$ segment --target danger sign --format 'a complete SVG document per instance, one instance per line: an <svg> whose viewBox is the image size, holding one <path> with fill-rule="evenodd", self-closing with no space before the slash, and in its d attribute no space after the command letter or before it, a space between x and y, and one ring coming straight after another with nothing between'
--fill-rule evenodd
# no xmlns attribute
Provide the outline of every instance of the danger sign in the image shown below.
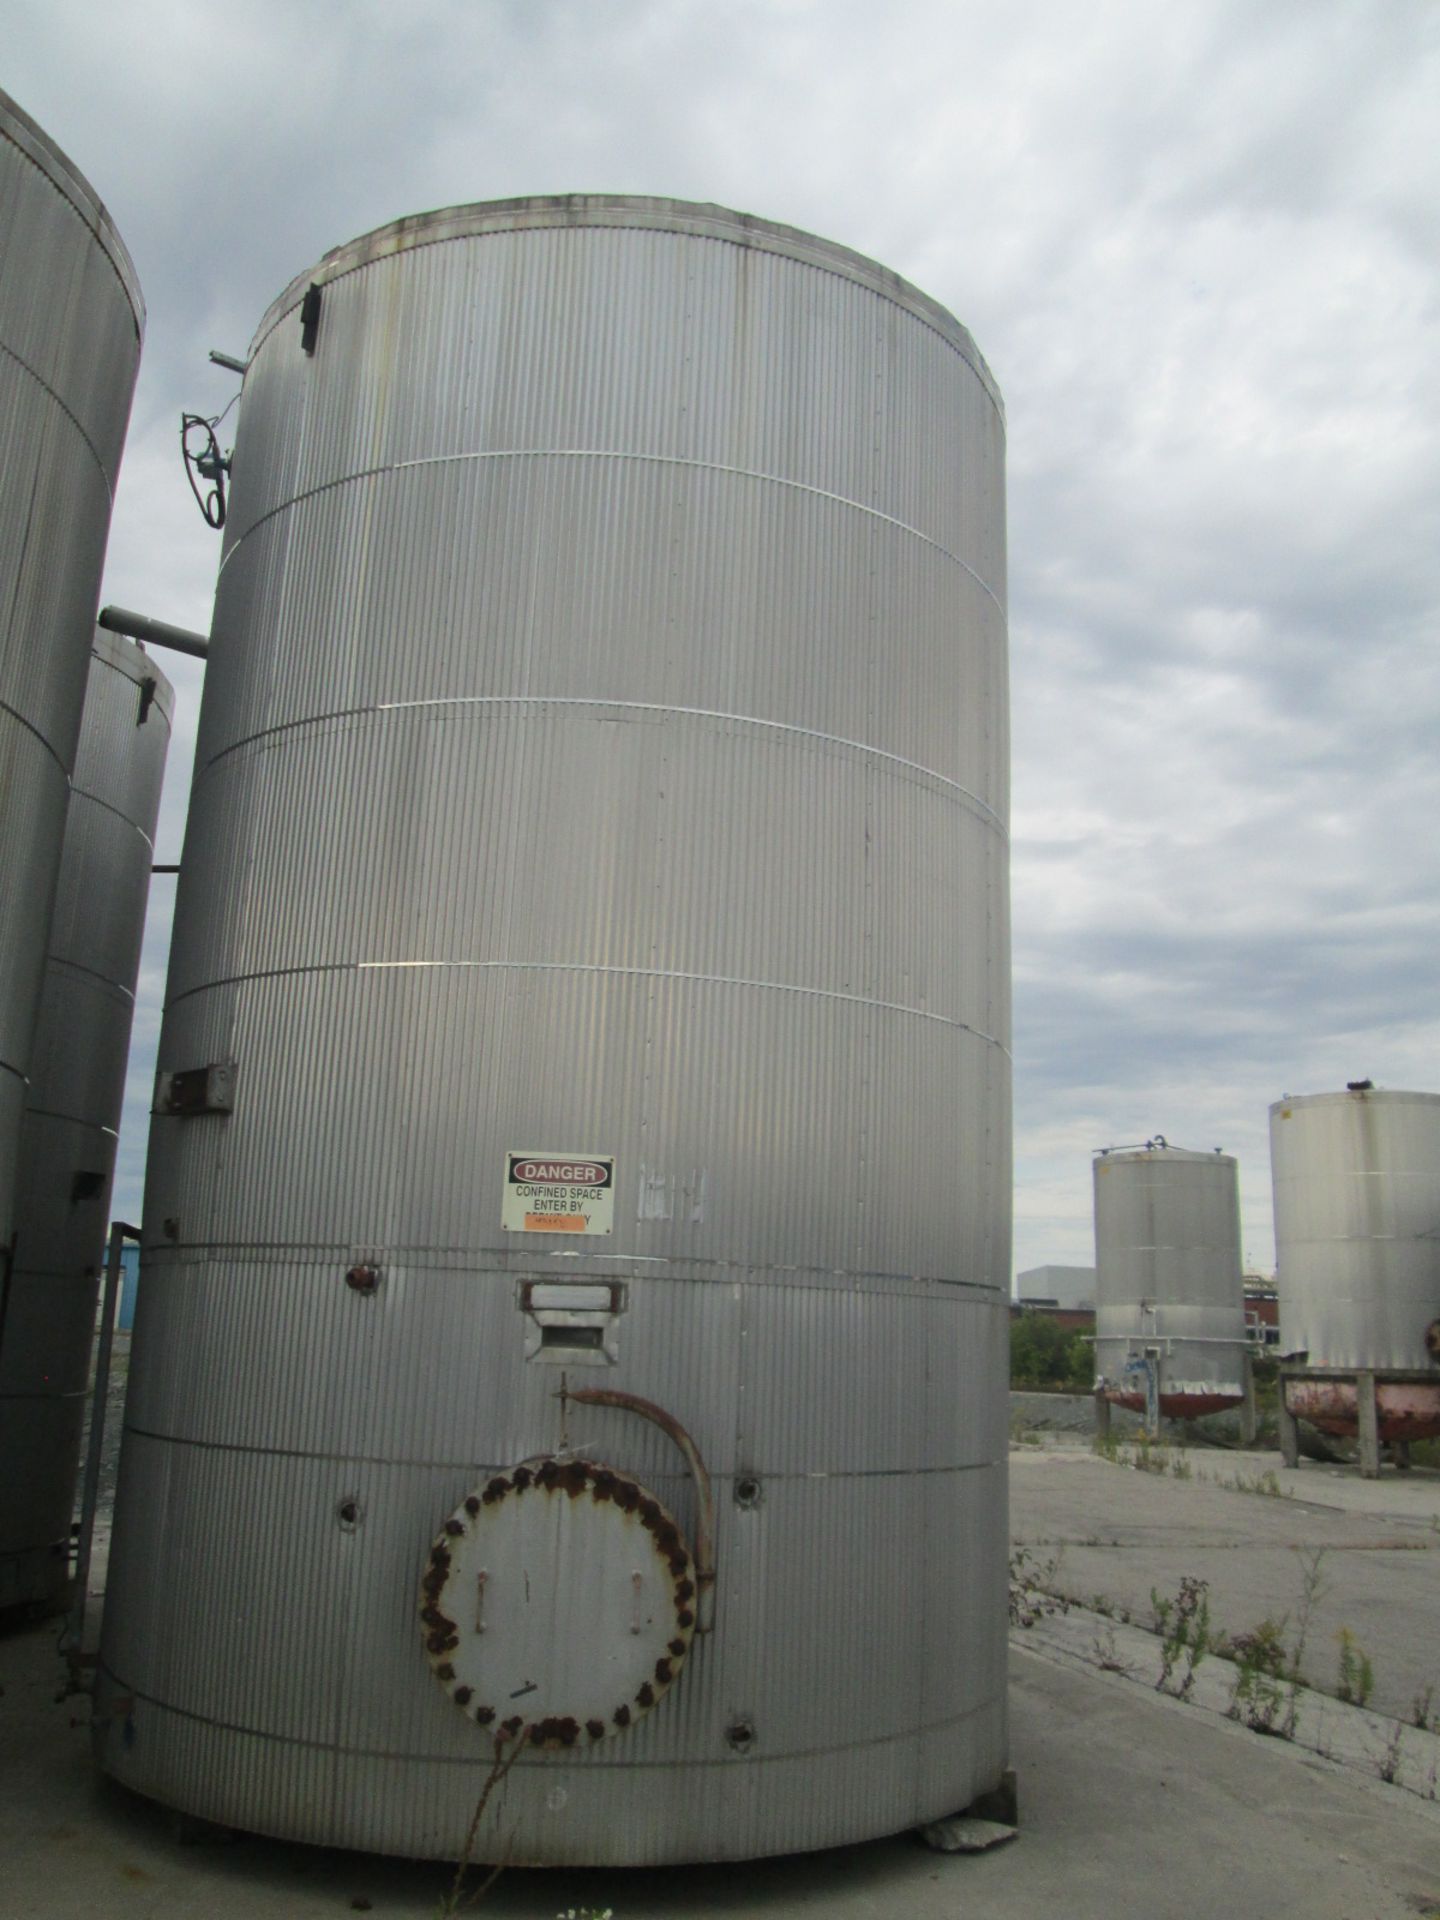
<svg viewBox="0 0 1440 1920"><path fill-rule="evenodd" d="M502 1209L502 1229L508 1232L596 1234L610 1234L613 1228L614 1156L533 1150L508 1151Z"/></svg>

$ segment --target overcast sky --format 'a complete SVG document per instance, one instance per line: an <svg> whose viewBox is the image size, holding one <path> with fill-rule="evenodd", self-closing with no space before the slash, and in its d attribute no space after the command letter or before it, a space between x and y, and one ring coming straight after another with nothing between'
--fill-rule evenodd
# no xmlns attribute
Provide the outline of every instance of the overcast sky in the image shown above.
<svg viewBox="0 0 1440 1920"><path fill-rule="evenodd" d="M193 505L176 453L179 410L218 412L238 384L206 362L211 346L242 355L270 299L330 247L409 211L514 194L612 190L710 200L811 230L878 258L948 306L970 328L1002 386L1008 413L1013 734L1017 1267L1092 1261L1090 1149L1151 1136L1239 1155L1246 1257L1272 1264L1266 1108L1280 1094L1331 1090L1364 1075L1385 1086L1440 1090L1440 681L1436 647L1440 594L1440 7L1427 0L1098 0L981 6L941 0L296 0L53 0L7 11L0 82L89 176L133 254L150 313L103 598L207 630L220 542ZM155 879L114 1212L136 1219L174 882ZM157 858L178 859L203 670L166 654L179 708Z"/></svg>

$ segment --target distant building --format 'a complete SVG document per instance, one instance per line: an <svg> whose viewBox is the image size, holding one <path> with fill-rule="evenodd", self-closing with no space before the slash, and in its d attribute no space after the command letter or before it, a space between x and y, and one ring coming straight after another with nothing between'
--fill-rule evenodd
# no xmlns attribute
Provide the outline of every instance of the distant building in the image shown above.
<svg viewBox="0 0 1440 1920"><path fill-rule="evenodd" d="M1086 1310L1093 1312L1096 1296L1096 1270L1092 1267L1044 1265L1016 1275L1014 1296L1020 1305L1069 1311Z"/></svg>
<svg viewBox="0 0 1440 1920"><path fill-rule="evenodd" d="M1243 1284L1245 1320L1247 1335L1254 1344L1261 1347L1277 1347L1280 1339L1278 1291L1274 1283L1259 1275L1246 1273Z"/></svg>

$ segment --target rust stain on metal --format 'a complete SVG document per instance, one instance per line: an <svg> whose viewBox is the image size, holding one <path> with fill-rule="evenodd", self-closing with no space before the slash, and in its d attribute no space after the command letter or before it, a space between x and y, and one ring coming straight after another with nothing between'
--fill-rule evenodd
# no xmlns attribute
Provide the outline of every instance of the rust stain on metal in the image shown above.
<svg viewBox="0 0 1440 1920"><path fill-rule="evenodd" d="M566 1748L574 1745L579 1738L580 1730L578 1722L573 1717L551 1717L533 1724L528 1732L531 1745L544 1748Z"/></svg>
<svg viewBox="0 0 1440 1920"><path fill-rule="evenodd" d="M496 1706L477 1698L473 1672L458 1686L453 1661L446 1657L460 1645L461 1630L442 1604L456 1562L448 1544L470 1533L468 1521L485 1528L483 1510L511 1495L522 1496L530 1489L574 1502L588 1493L596 1507L610 1503L648 1531L657 1558L669 1571L676 1623L663 1655L630 1701L616 1709L609 1724L599 1719L586 1719L583 1734L593 1741L627 1728L673 1684L689 1650L689 1636L695 1625L699 1572L678 1526L654 1497L627 1476L606 1465L580 1457L548 1458L491 1478L481 1492L468 1495L432 1547L420 1587L420 1621L433 1668L457 1705L483 1727L496 1723ZM502 1739L521 1732L527 1743L547 1749L568 1748L583 1738L580 1719L561 1713L543 1716L528 1724L514 1715L498 1724ZM532 1680L521 1691L528 1693L539 1690Z"/></svg>
<svg viewBox="0 0 1440 1920"><path fill-rule="evenodd" d="M1387 1442L1422 1439L1440 1436L1440 1384L1418 1376L1395 1380L1378 1373L1375 1382L1378 1438ZM1354 1435L1358 1428L1358 1387L1354 1378L1284 1377L1283 1386L1287 1411L1324 1432L1340 1437Z"/></svg>

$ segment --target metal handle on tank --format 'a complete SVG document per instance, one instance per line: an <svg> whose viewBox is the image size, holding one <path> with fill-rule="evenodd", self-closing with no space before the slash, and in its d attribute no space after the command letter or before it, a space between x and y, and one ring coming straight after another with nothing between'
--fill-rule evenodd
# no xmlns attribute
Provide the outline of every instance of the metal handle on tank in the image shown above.
<svg viewBox="0 0 1440 1920"><path fill-rule="evenodd" d="M561 1387L561 1400L591 1406L606 1406L634 1413L659 1427L684 1455L697 1489L696 1555L697 1631L706 1634L713 1629L715 1573L714 1538L714 1505L711 1481L696 1442L674 1416L645 1398L614 1389L570 1389Z"/></svg>

